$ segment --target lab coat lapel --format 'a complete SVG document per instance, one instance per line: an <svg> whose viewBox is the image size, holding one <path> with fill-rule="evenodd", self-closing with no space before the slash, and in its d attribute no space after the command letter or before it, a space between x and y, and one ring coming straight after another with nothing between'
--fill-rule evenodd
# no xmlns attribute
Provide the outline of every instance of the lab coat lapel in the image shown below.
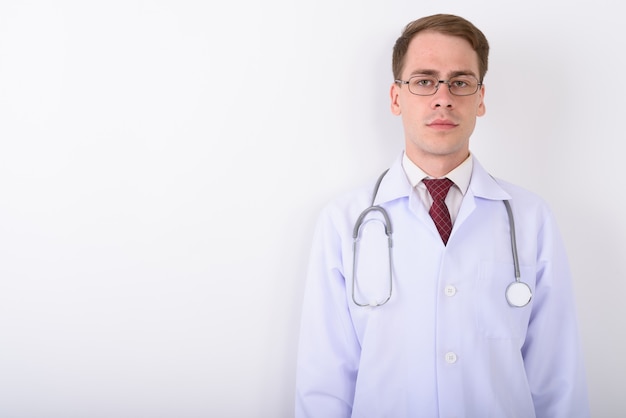
<svg viewBox="0 0 626 418"><path fill-rule="evenodd" d="M382 205L387 202L402 198L408 198L408 203L409 209L418 219L422 223L432 230L433 237L440 237L437 229L428 212L428 208L425 207L414 192L401 164L402 154L400 157L396 159L383 179L380 185L375 201L375 205Z"/></svg>
<svg viewBox="0 0 626 418"><path fill-rule="evenodd" d="M401 156L394 161L394 162L390 167L387 173L384 177L380 185L374 204L379 205L399 198L408 197L411 193L411 187L401 164Z"/></svg>
<svg viewBox="0 0 626 418"><path fill-rule="evenodd" d="M476 199L501 200L508 200L512 198L498 183L496 179L489 174L482 166L474 156L473 159L473 166L472 175L468 189L463 199L457 218L453 227L451 238L454 234L455 230L459 228L469 217L476 207Z"/></svg>

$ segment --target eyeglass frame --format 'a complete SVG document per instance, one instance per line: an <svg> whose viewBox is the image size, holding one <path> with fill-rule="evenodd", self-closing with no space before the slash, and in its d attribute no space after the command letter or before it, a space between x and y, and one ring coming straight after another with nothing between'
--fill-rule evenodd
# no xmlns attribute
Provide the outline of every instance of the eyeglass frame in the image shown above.
<svg viewBox="0 0 626 418"><path fill-rule="evenodd" d="M456 94L451 91L451 81L459 76L452 77L452 79L444 80L439 80L435 77L426 75L415 75L406 80L395 79L394 82L398 83L401 85L407 85L407 88L411 94L425 97L435 95L438 91L440 84L446 84L450 93L455 96L462 97L470 96L475 94L479 91L481 86L483 86L483 82L478 82L475 91L471 93L462 95ZM435 89L433 93L427 94L419 94L415 93L408 87L410 84L410 80L417 77L428 78L436 81ZM477 82L479 80L472 75L464 75L466 76L475 78Z"/></svg>

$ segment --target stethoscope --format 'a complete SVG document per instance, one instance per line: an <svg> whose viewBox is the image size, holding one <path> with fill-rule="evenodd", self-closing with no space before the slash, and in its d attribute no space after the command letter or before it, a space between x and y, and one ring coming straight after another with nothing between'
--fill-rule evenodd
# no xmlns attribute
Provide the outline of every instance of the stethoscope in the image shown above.
<svg viewBox="0 0 626 418"><path fill-rule="evenodd" d="M374 204L381 183L388 170L387 168L379 177L374 187L371 204L360 214L355 223L353 231L353 257L352 280L352 299L355 304L360 307L378 307L387 303L392 296L393 282L392 244L392 226L390 218L386 210L380 206ZM388 290L388 294L385 299L379 302L363 303L358 302L355 295L356 291L356 280L357 256L359 244L361 228L367 215L373 212L377 212L381 214L383 218L382 222L384 226L385 234L387 238L389 274ZM522 281L519 264L515 231L514 218L510 204L507 200L503 200L507 212L510 230L510 237L514 267L515 280L507 286L505 293L506 300L511 307L523 307L527 305L532 298L532 292L529 285Z"/></svg>

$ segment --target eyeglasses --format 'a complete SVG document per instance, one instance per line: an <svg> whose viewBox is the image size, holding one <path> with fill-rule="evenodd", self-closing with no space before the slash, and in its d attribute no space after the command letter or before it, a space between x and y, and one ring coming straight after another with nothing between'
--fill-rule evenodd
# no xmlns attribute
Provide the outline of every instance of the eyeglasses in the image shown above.
<svg viewBox="0 0 626 418"><path fill-rule="evenodd" d="M404 85L408 85L408 88L411 93L420 96L427 96L434 95L438 90L440 84L447 84L449 90L452 95L461 96L467 96L475 94L481 85L475 77L468 75L457 76L447 80L439 80L434 77L426 75L417 75L409 78L409 81L399 80L393 80L397 83Z"/></svg>

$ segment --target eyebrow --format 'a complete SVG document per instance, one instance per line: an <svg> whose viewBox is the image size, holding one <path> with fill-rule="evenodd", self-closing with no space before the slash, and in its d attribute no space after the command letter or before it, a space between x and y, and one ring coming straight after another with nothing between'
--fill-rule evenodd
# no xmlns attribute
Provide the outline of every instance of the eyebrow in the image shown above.
<svg viewBox="0 0 626 418"><path fill-rule="evenodd" d="M436 78L440 78L440 72L434 70L424 69L419 69L411 72L409 76L410 77L417 75L427 75L432 76ZM449 73L448 78L453 78L459 76L464 76L469 75L474 77L478 79L477 75L473 71L469 70L457 70Z"/></svg>

